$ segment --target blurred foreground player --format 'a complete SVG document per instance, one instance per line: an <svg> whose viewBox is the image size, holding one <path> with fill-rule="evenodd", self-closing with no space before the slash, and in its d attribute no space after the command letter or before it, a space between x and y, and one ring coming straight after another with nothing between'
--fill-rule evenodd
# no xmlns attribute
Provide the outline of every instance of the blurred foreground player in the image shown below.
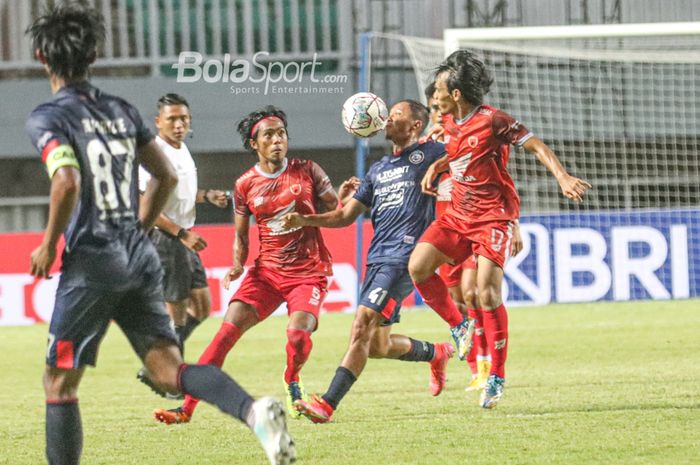
<svg viewBox="0 0 700 465"><path fill-rule="evenodd" d="M77 4L56 6L28 27L36 57L46 68L54 98L34 109L27 122L27 132L41 154L51 180L49 218L43 241L31 254L31 274L40 278L47 278L56 255L57 242L65 229L65 249L49 334L44 381L46 397L46 453L49 465L77 465L80 461L83 439L77 392L86 365L95 365L99 345L112 319L119 325L157 384L169 392L182 391L204 399L249 425L259 438L271 463L281 465L295 463L295 446L287 431L282 405L271 397L255 401L234 381L216 367L184 364L165 309L162 291L162 273L156 251L144 231L152 226L177 181L175 173L135 109L123 99L103 93L88 82L88 66L95 61L98 43L104 36L104 22L97 12ZM137 183L137 152L139 160L152 176L139 217L139 195Z"/></svg>

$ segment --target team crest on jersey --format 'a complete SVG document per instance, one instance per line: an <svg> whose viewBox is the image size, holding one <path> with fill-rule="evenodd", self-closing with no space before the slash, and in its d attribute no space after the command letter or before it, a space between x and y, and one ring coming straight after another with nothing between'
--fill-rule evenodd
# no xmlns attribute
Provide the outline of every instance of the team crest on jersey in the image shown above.
<svg viewBox="0 0 700 465"><path fill-rule="evenodd" d="M300 194L302 190L302 188L300 184L294 184L290 186L290 190L293 195L295 195L295 196Z"/></svg>
<svg viewBox="0 0 700 465"><path fill-rule="evenodd" d="M419 150L416 150L409 155L408 160L413 164L419 164L424 161L425 156L423 152Z"/></svg>
<svg viewBox="0 0 700 465"><path fill-rule="evenodd" d="M467 143L469 147L474 148L478 145L478 137L473 135L467 138Z"/></svg>

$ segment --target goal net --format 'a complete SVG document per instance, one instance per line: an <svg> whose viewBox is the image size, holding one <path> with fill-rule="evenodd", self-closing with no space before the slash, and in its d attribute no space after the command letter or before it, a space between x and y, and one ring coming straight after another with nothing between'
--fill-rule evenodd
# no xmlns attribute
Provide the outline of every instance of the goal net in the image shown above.
<svg viewBox="0 0 700 465"><path fill-rule="evenodd" d="M508 166L521 196L526 252L512 259L507 270L510 299L517 302L582 301L602 299L667 298L697 296L700 291L700 120L700 23L676 24L469 29L445 30L444 41L383 35L373 38L370 85L391 95L402 81L404 96L389 96L390 101L405 97L422 98L422 90L433 80L435 68L447 54L459 48L468 48L482 57L495 80L485 102L511 114L552 147L569 172L590 182L594 187L580 206L561 196L557 182L532 155L514 147ZM410 96L411 82L395 79L408 62L416 83ZM389 86L382 85L382 77L394 73Z"/></svg>

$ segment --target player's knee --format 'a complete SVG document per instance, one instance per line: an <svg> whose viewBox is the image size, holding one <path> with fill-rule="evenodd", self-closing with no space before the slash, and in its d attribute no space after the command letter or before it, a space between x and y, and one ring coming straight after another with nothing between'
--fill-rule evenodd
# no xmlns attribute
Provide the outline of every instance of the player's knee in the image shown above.
<svg viewBox="0 0 700 465"><path fill-rule="evenodd" d="M288 328L286 332L287 334L287 338L289 343L298 350L303 350L306 346L311 344L311 334L309 331L302 329Z"/></svg>
<svg viewBox="0 0 700 465"><path fill-rule="evenodd" d="M357 344L368 345L370 341L371 332L369 323L365 321L360 319L356 319L353 324L351 335L351 344Z"/></svg>
<svg viewBox="0 0 700 465"><path fill-rule="evenodd" d="M427 269L419 259L414 258L414 255L411 255L408 266L408 270L412 280L417 283L425 281L432 274L431 270Z"/></svg>
<svg viewBox="0 0 700 465"><path fill-rule="evenodd" d="M55 401L65 401L77 398L77 393L80 376L71 374L73 370L58 370L48 367L43 376L43 382L46 398Z"/></svg>
<svg viewBox="0 0 700 465"><path fill-rule="evenodd" d="M378 340L374 340L370 343L369 352L369 357L375 359L386 358L389 352L389 343L382 342L376 341Z"/></svg>
<svg viewBox="0 0 700 465"><path fill-rule="evenodd" d="M386 346L374 347L370 346L369 357L373 359L383 359L388 358L389 352L390 352L388 347Z"/></svg>
<svg viewBox="0 0 700 465"><path fill-rule="evenodd" d="M154 383L155 383L168 393L178 393L180 390L178 379L178 368L164 367L160 366L156 371L149 372L149 376Z"/></svg>
<svg viewBox="0 0 700 465"><path fill-rule="evenodd" d="M369 358L376 359L382 359L387 358L388 351L384 348L379 348L371 346L368 355L369 353Z"/></svg>
<svg viewBox="0 0 700 465"><path fill-rule="evenodd" d="M483 309L489 310L493 309L497 307L501 304L501 298L500 291L496 287L490 286L486 286L478 292L478 299L480 304Z"/></svg>
<svg viewBox="0 0 700 465"><path fill-rule="evenodd" d="M464 301L467 308L478 308L479 306L478 301L479 303L479 296L476 288L470 288L463 290L462 295Z"/></svg>

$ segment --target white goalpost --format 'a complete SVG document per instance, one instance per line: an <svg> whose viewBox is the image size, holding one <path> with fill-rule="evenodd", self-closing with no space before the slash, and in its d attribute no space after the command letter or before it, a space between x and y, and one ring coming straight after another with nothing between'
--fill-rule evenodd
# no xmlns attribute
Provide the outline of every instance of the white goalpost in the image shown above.
<svg viewBox="0 0 700 465"><path fill-rule="evenodd" d="M405 47L403 63L410 62L416 81L416 94L391 98L422 98L422 90L433 80L435 67L453 50L468 48L483 59L495 80L484 102L512 114L552 147L570 172L594 184L583 205L574 205L560 194L555 179L530 155L514 148L508 165L521 195L526 247L524 255L512 258L508 270L509 299L515 303L577 302L603 299L622 300L641 298L664 299L694 297L700 294L700 89L700 23L659 23L651 24L464 29L445 29L443 41L375 34L372 48L397 52L383 56L395 57ZM370 58L373 79L385 69L400 68L401 59L378 57ZM391 94L391 87L377 88Z"/></svg>

